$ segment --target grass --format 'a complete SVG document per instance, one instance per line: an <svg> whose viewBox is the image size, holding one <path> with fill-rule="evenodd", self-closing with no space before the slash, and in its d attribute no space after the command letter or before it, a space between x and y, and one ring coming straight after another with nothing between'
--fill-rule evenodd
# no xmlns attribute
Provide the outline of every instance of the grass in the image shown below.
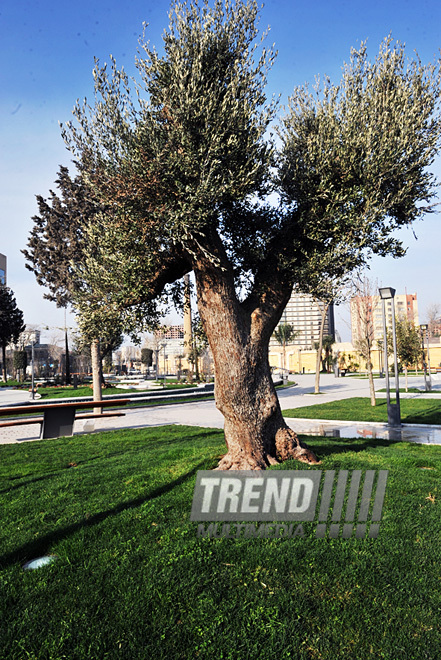
<svg viewBox="0 0 441 660"><path fill-rule="evenodd" d="M304 538L239 540L196 538L197 523L188 521L197 470L213 468L225 448L221 430L169 427L121 431L0 446L0 502L2 514L0 557L0 614L1 618L0 657L9 660L117 660L175 660L200 659L365 660L369 658L392 660L437 660L441 646L441 578L440 501L441 447L359 439L308 438L308 442L322 460L322 465L308 467L289 461L281 469L389 469L389 475L379 539L314 539L312 523L304 523ZM58 561L35 571L23 571L23 561L52 552Z"/></svg>
<svg viewBox="0 0 441 660"><path fill-rule="evenodd" d="M400 388L399 391L401 393L411 393L424 394L427 392L423 389L419 388L414 388L410 387L406 390L405 388ZM441 391L439 390L433 390L429 393L437 395L435 394L441 395ZM386 388L378 390L378 392L387 392ZM393 393L395 390L391 388Z"/></svg>
<svg viewBox="0 0 441 660"><path fill-rule="evenodd" d="M382 422L387 422L387 404L386 399L377 399L376 406L372 408L369 398L355 397L337 401L292 409L287 409L283 411L285 417L349 421ZM401 417L403 423L441 425L441 401L430 399L400 399Z"/></svg>
<svg viewBox="0 0 441 660"><path fill-rule="evenodd" d="M53 387L39 387L37 391L41 396L41 398L65 398L89 396L93 396L93 391L92 386L78 386L75 390L73 386ZM122 395L133 392L142 392L145 390L141 390L138 388L123 388L115 386L109 386L102 389L103 395L120 394ZM165 389L169 389L173 390L178 389L183 389L195 386L186 384L167 384ZM147 392L151 391L146 387L145 391Z"/></svg>
<svg viewBox="0 0 441 660"><path fill-rule="evenodd" d="M73 386L51 387L39 387L37 391L41 396L42 399L48 398L52 399L80 397L89 397L93 396L93 391L92 386L78 386L75 390ZM132 392L139 392L139 390L134 388L127 389L110 386L102 389L103 395L121 394L122 395Z"/></svg>

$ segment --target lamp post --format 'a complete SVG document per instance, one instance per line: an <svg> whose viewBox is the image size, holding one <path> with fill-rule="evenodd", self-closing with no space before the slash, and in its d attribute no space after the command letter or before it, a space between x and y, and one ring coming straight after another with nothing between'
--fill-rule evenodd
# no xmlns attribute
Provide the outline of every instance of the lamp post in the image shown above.
<svg viewBox="0 0 441 660"><path fill-rule="evenodd" d="M387 402L388 422L389 426L401 426L400 404L399 397L399 385L396 334L395 319L394 298L396 290L391 287L379 288L379 292L382 303L383 327L384 341L384 367L386 379ZM386 312L386 300L392 300L392 332L393 340L394 362L395 386L396 400L395 404L391 403L390 398L390 388L388 362L387 345Z"/></svg>
<svg viewBox="0 0 441 660"><path fill-rule="evenodd" d="M164 387L166 387L166 375L167 371L166 364L166 344L165 342L162 346L162 347L164 351Z"/></svg>
<svg viewBox="0 0 441 660"><path fill-rule="evenodd" d="M155 365L156 377L156 381L160 380L159 379L159 353L160 349L157 345L155 349L156 357Z"/></svg>
<svg viewBox="0 0 441 660"><path fill-rule="evenodd" d="M377 340L378 357L379 363L379 374L380 378L383 377L383 368L382 359L384 351L382 351L382 344L381 340Z"/></svg>
<svg viewBox="0 0 441 660"><path fill-rule="evenodd" d="M31 344L32 348L31 361L32 367L32 372L31 391L31 397L33 401L35 397L34 380L34 350L35 342L33 339Z"/></svg>
<svg viewBox="0 0 441 660"><path fill-rule="evenodd" d="M423 361L423 365L425 385L425 391L430 393L432 384L431 382L430 367L429 347L428 334L428 324L421 324L420 329L422 344ZM427 366L425 357L424 334L426 332L427 348L427 353L429 368L429 375L427 375Z"/></svg>

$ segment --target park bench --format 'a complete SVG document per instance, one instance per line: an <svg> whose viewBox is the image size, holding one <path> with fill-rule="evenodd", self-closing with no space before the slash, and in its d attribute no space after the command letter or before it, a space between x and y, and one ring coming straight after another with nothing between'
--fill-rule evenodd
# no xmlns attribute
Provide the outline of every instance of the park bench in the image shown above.
<svg viewBox="0 0 441 660"><path fill-rule="evenodd" d="M114 399L112 400L90 401L83 401L54 404L28 404L24 406L11 406L4 408L0 408L0 418L29 414L44 413L39 417L25 417L17 419L11 419L4 421L0 420L0 428L41 423L40 439L66 436L72 436L75 419L85 419L122 416L126 413L115 411L95 413L76 413L77 409L100 408L108 406L120 406L128 404L130 399Z"/></svg>

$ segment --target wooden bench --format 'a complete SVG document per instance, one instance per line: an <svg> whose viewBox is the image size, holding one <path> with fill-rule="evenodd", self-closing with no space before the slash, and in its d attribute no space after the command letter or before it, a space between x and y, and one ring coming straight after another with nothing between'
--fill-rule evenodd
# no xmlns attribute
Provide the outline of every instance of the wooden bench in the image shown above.
<svg viewBox="0 0 441 660"><path fill-rule="evenodd" d="M99 408L110 406L120 406L128 404L130 399L107 399L99 401L83 401L54 404L28 404L24 406L12 406L5 408L0 408L0 417L12 417L16 415L40 413L44 415L40 417L25 418L0 421L0 428L29 424L41 423L40 439L66 436L72 436L75 419L86 419L119 416L124 416L123 412L90 413L76 414L76 409Z"/></svg>

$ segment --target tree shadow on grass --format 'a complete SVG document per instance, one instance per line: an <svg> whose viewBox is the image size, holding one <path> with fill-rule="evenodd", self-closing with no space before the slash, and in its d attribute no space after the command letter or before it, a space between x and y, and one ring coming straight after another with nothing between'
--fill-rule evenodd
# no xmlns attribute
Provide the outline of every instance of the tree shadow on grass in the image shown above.
<svg viewBox="0 0 441 660"><path fill-rule="evenodd" d="M383 439L361 439L359 440L339 438L332 441L333 437L327 437L311 436L299 434L299 438L303 441L315 452L319 459L326 456L344 453L352 451L358 453L370 449L374 449L378 447L389 447L393 445L401 443L402 441ZM324 443L316 444L313 439L322 440Z"/></svg>
<svg viewBox="0 0 441 660"><path fill-rule="evenodd" d="M127 502L122 503L108 510L95 514L88 518L54 531L45 535L45 536L25 544L15 550L0 556L0 567L5 568L19 562L38 557L47 554L50 550L52 545L68 537L82 529L92 527L111 517L116 516L123 512L140 506L146 502L154 499L171 491L175 488L181 485L196 475L197 471L201 469L207 469L207 460L204 460L192 469L176 479L167 484L157 488L145 496L136 498Z"/></svg>
<svg viewBox="0 0 441 660"><path fill-rule="evenodd" d="M410 424L435 425L441 425L441 409L438 402L429 408L417 413L409 413L403 421Z"/></svg>

